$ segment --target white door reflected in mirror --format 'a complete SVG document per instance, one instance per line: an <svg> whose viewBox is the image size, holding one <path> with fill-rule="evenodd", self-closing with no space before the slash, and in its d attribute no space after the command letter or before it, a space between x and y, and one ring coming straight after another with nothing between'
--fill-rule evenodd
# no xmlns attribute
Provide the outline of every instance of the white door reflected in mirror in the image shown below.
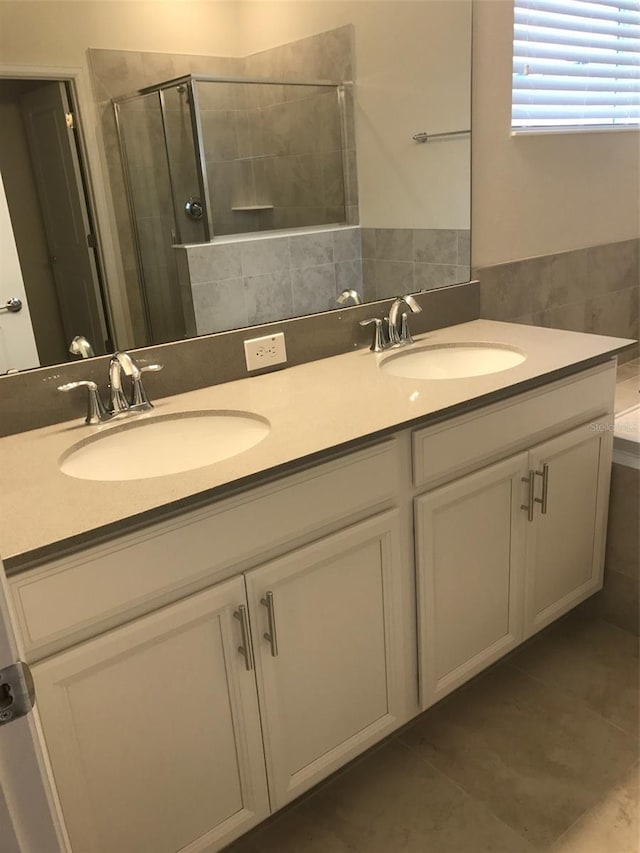
<svg viewBox="0 0 640 853"><path fill-rule="evenodd" d="M5 308L11 299L19 299L22 304L20 311L0 310L0 374L13 370L21 370L39 366L38 354L32 327L27 300L3 183L0 179L0 257L2 261L0 265L0 306Z"/></svg>

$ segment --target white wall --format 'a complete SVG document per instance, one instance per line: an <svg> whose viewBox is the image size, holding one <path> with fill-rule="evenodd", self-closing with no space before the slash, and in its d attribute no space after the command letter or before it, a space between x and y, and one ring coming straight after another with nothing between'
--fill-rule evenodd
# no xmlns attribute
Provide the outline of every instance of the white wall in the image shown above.
<svg viewBox="0 0 640 853"><path fill-rule="evenodd" d="M591 132L512 137L510 132L513 5L509 0L476 0L474 14L473 85L473 127L472 258L474 266L484 265L633 238L640 236L640 131Z"/></svg>
<svg viewBox="0 0 640 853"><path fill-rule="evenodd" d="M206 0L71 0L0 0L0 64L67 65L86 67L86 48L101 48L229 56L238 56L239 48L238 4L233 0L214 2Z"/></svg>

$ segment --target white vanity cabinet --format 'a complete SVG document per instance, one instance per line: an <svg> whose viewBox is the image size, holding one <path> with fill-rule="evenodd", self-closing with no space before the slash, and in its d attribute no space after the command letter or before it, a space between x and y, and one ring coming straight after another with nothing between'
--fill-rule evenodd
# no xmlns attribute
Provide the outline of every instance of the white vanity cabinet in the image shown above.
<svg viewBox="0 0 640 853"><path fill-rule="evenodd" d="M607 363L452 418L397 434L9 578L24 659L33 665L36 703L74 853L213 853L477 673L601 587L611 452L615 363Z"/></svg>
<svg viewBox="0 0 640 853"><path fill-rule="evenodd" d="M240 576L47 659L32 668L37 695L37 706L74 853L174 853L179 850L200 851L217 850L270 814L254 678L237 649L241 642L241 628L234 614L245 601L244 584Z"/></svg>
<svg viewBox="0 0 640 853"><path fill-rule="evenodd" d="M345 455L217 504L12 578L11 587L26 655L32 665L40 720L74 853L201 853L213 853L404 723L416 708L415 676L405 661L412 656L406 637L415 636L411 562L399 506L400 441L391 439ZM208 589L193 591L193 585L208 582ZM170 589L175 603L165 603Z"/></svg>
<svg viewBox="0 0 640 853"><path fill-rule="evenodd" d="M421 705L425 709L603 586L602 582L612 445L612 376L610 366L591 370L583 375L534 392L414 434L414 479L418 485L470 468L475 470L432 489L414 499ZM491 458L523 447L522 451L476 471L483 455ZM546 441L535 444L534 437L560 433Z"/></svg>
<svg viewBox="0 0 640 853"><path fill-rule="evenodd" d="M421 662L421 706L428 707L520 643L522 639L522 601L523 589L522 562L524 551L526 516L520 508L523 494L522 479L527 473L527 457L524 453L456 480L415 499L415 514L417 566L417 585Z"/></svg>
<svg viewBox="0 0 640 853"><path fill-rule="evenodd" d="M279 808L396 728L403 721L404 693L402 582L398 512L394 510L347 529L247 573L246 578L268 773L273 806Z"/></svg>
<svg viewBox="0 0 640 853"><path fill-rule="evenodd" d="M528 464L536 485L533 521L527 526L525 572L524 639L546 626L600 588L602 584L613 434L611 418L591 422L537 446L530 452Z"/></svg>

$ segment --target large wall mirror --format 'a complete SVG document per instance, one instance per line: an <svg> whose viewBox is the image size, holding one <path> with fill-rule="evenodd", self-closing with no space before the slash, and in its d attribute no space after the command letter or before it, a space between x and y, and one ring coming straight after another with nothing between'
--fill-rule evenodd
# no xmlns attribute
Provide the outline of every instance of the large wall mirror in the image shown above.
<svg viewBox="0 0 640 853"><path fill-rule="evenodd" d="M93 2L3 0L0 52L0 233L3 262L0 278L0 374L124 348L143 346L270 322L466 281L470 278L470 154L471 0L315 0L207 2ZM184 49L196 25L198 50ZM202 51L208 27L215 50Z"/></svg>

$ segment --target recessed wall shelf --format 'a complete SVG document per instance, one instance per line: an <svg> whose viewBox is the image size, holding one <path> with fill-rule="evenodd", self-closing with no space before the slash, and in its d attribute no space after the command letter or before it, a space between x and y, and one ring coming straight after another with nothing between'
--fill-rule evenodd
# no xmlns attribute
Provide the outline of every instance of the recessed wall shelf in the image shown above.
<svg viewBox="0 0 640 853"><path fill-rule="evenodd" d="M239 212L253 212L267 210L273 210L275 206L271 205L249 205L245 206L237 206L231 207L232 211Z"/></svg>

